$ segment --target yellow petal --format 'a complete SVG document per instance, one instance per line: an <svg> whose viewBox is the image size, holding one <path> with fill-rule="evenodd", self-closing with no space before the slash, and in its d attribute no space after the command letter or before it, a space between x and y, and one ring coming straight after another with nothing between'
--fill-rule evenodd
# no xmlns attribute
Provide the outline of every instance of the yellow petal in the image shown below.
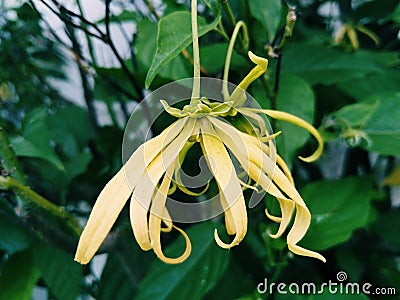
<svg viewBox="0 0 400 300"><path fill-rule="evenodd" d="M171 165L164 176L160 187L156 190L152 204L149 219L149 234L153 249L156 254L158 258L166 263L173 264L181 263L190 255L191 249L191 245L190 241L188 237L184 231L174 226L184 237L186 242L186 247L184 253L180 256L176 258L169 258L164 255L162 249L160 237L161 231L161 224L162 218L159 216L162 216L165 209L166 201L169 188L171 181L171 176L175 165Z"/></svg>
<svg viewBox="0 0 400 300"><path fill-rule="evenodd" d="M131 189L125 177L125 171L123 167L110 181L109 181L100 194L94 206L84 230L80 238L75 256L75 260L83 264L87 264L92 258L111 229L131 193Z"/></svg>
<svg viewBox="0 0 400 300"><path fill-rule="evenodd" d="M188 120L187 118L177 120L167 128L159 135L147 141L138 148L131 156L125 164L125 173L129 184L131 185L131 189L133 190L146 168L161 151L168 146L175 137L177 135L181 132L185 125Z"/></svg>
<svg viewBox="0 0 400 300"><path fill-rule="evenodd" d="M264 74L267 68L268 64L268 60L264 58L255 55L249 50L248 55L249 57L256 65L244 79L240 83L235 89L230 96L229 101L234 101L233 107L241 107L244 103L246 99L245 92L250 84L263 74Z"/></svg>
<svg viewBox="0 0 400 300"><path fill-rule="evenodd" d="M215 229L214 236L218 245L223 248L230 248L240 243L244 237L247 231L247 214L243 195L237 175L231 159L223 143L216 133L210 122L206 119L202 119L200 125L202 134L201 137L201 145L211 172L212 172L224 198L232 214L232 218L234 225L236 235L231 243L227 244L221 241L216 230Z"/></svg>
<svg viewBox="0 0 400 300"><path fill-rule="evenodd" d="M162 134L149 140L140 146L131 156L124 166L109 182L104 188L100 194L94 206L86 226L80 238L75 259L84 264L88 263L98 249L112 227L126 202L136 185L139 179L149 162L145 162L142 158L144 149L148 152L148 160L152 160L161 150L160 145L160 141L164 141L165 147L171 141L171 132L180 132L187 120L178 120L164 131Z"/></svg>
<svg viewBox="0 0 400 300"><path fill-rule="evenodd" d="M220 201L223 209L224 210L225 222L226 227L227 231L228 234L231 235L235 234L236 232L235 224L232 213L224 196L219 188Z"/></svg>
<svg viewBox="0 0 400 300"><path fill-rule="evenodd" d="M264 113L269 116L275 119L285 121L293 124L305 129L309 132L315 137L318 142L318 147L314 153L310 156L305 158L299 157L301 159L306 162L310 162L314 161L319 158L322 153L323 149L323 142L322 138L319 133L312 125L300 118L285 112L272 110L247 108L241 108L243 109L255 112Z"/></svg>
<svg viewBox="0 0 400 300"><path fill-rule="evenodd" d="M147 167L140 178L140 184L138 184L133 192L130 205L130 211L131 223L134 235L140 247L144 250L148 250L152 248L149 237L147 215L153 193L156 188L159 181L168 168L174 163L178 155L193 132L196 123L195 119L188 119L188 120L181 132L176 135L168 145L168 146L161 151ZM148 148L144 148L143 156L142 160L149 161L152 153L146 152ZM161 139L159 147L160 147L164 144Z"/></svg>
<svg viewBox="0 0 400 300"><path fill-rule="evenodd" d="M326 262L326 259L320 254L314 251L309 250L294 244L289 244L288 242L288 249L294 253L298 255L304 256L311 257L321 260L322 262Z"/></svg>

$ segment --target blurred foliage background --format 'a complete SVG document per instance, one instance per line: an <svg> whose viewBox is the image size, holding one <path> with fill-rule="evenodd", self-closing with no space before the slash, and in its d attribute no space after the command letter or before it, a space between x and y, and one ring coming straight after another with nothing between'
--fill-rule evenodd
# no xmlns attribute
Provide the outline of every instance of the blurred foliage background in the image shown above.
<svg viewBox="0 0 400 300"><path fill-rule="evenodd" d="M247 24L251 51L265 57L270 54L268 72L251 86L249 91L261 105L289 112L314 124L325 138L324 156L317 163L305 164L296 157L311 151L315 145L306 132L291 125L278 122L272 125L284 132L277 139L278 151L290 165L297 185L313 216L312 224L301 245L320 252L328 259L326 264L308 258L296 257L288 252L284 238L273 241L268 234L277 229L265 216L262 203L249 211L249 229L244 242L227 252L215 244L212 233L220 219L186 226L193 245L191 257L181 265L166 265L157 260L154 254L141 251L135 242L130 227L128 213L124 211L92 264L83 267L73 261L74 250L83 225L100 190L120 167L123 130L132 109L148 92L166 83L192 76L191 46L180 44L185 27L169 38L181 47L173 52L157 42L158 21L164 19L164 29L185 24L178 19L174 24L164 18L179 11L189 11L189 1L128 1L106 0L96 6L103 17L90 21L80 0L59 3L55 0L33 0L9 5L0 1L0 300L49 299L289 299L400 299L400 59L400 2L393 0L306 0L292 1L268 0L235 1L201 0L198 11L206 24L216 23L200 41L203 76L221 78L227 47L235 22L242 20ZM318 286L336 278L338 271L347 272L347 282L369 282L375 287L396 287L398 295L334 295L327 292L321 295L259 294L256 286L267 278L269 282L313 282ZM252 67L240 38L236 46L229 81L237 84ZM145 79L158 46L159 50L176 57L154 71L155 77L149 89L145 89ZM282 41L289 7L294 7L297 18L292 37ZM182 240L169 237L163 241L169 254L178 255ZM119 29L128 50L123 52L109 28ZM113 65L102 62L99 42L113 60ZM159 121L152 129L156 135L171 121ZM266 196L265 205L274 210L271 199ZM77 82L77 90L71 91L70 80ZM61 25L54 29L55 18ZM135 30L126 31L128 25Z"/></svg>

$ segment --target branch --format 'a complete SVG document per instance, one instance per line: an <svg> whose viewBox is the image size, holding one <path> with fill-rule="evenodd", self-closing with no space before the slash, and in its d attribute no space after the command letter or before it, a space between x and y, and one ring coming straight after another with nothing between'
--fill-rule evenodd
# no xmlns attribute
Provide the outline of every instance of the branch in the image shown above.
<svg viewBox="0 0 400 300"><path fill-rule="evenodd" d="M0 175L0 189L7 190L11 190L15 192L20 198L24 203L28 207L33 205L38 208L50 213L50 214L63 221L71 230L73 232L78 236L82 233L82 229L77 220L73 215L66 211L64 207L60 207L41 196L23 184L13 178L9 176L5 177Z"/></svg>

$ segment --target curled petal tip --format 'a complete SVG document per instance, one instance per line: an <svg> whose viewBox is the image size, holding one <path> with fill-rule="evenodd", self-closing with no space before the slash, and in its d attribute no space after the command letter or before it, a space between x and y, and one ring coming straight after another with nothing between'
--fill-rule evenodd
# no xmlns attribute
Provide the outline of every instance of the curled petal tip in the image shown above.
<svg viewBox="0 0 400 300"><path fill-rule="evenodd" d="M251 61L261 67L265 70L267 69L268 64L268 60L262 57L256 55L250 51L249 50L248 55Z"/></svg>
<svg viewBox="0 0 400 300"><path fill-rule="evenodd" d="M324 257L320 254L314 251L309 250L299 246L295 244L292 244L288 243L288 249L292 252L296 254L301 256L305 256L315 258L320 260L325 263L326 261L325 257Z"/></svg>

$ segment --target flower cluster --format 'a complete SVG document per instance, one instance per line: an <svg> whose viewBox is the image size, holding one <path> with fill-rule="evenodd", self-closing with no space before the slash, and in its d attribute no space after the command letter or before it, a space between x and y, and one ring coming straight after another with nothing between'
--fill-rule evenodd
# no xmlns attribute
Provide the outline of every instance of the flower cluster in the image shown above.
<svg viewBox="0 0 400 300"><path fill-rule="evenodd" d="M133 232L140 247L144 250L152 249L161 260L167 263L180 263L190 255L191 249L190 239L183 230L174 225L166 206L167 198L174 184L188 194L196 194L185 187L178 174L187 151L196 143L200 143L202 151L219 190L219 200L223 208L227 232L235 237L229 242L222 241L216 230L214 236L218 245L223 248L230 248L240 243L246 235L247 227L247 215L243 189L251 186L242 181L234 166L232 159L232 154L251 180L253 188L262 190L276 197L281 208L281 217L273 216L266 210L266 215L280 226L272 238L278 238L284 233L294 216L294 222L287 235L287 242L289 250L297 254L325 260L320 254L303 248L297 244L305 234L309 226L311 218L310 212L296 189L289 169L281 157L271 157L275 150L273 140L276 135L269 134L261 115L265 114L273 118L289 121L308 130L319 141L319 147L311 157L301 159L308 162L317 159L322 151L322 140L316 129L303 120L289 114L278 111L243 107L246 97L245 90L252 82L266 71L268 61L249 52L249 57L256 65L231 94L225 94L225 102L212 102L205 98L193 98L191 103L182 109L171 107L163 100L162 104L167 112L178 119L159 135L149 140L140 146L121 169L104 188L99 196L80 239L75 259L84 264L88 263L94 255L107 235L130 196L130 215ZM174 229L178 230L186 239L186 248L182 255L176 258L169 258L163 254L160 237L161 232L168 232ZM225 120L229 117L241 116L247 118L252 129L246 133Z"/></svg>

